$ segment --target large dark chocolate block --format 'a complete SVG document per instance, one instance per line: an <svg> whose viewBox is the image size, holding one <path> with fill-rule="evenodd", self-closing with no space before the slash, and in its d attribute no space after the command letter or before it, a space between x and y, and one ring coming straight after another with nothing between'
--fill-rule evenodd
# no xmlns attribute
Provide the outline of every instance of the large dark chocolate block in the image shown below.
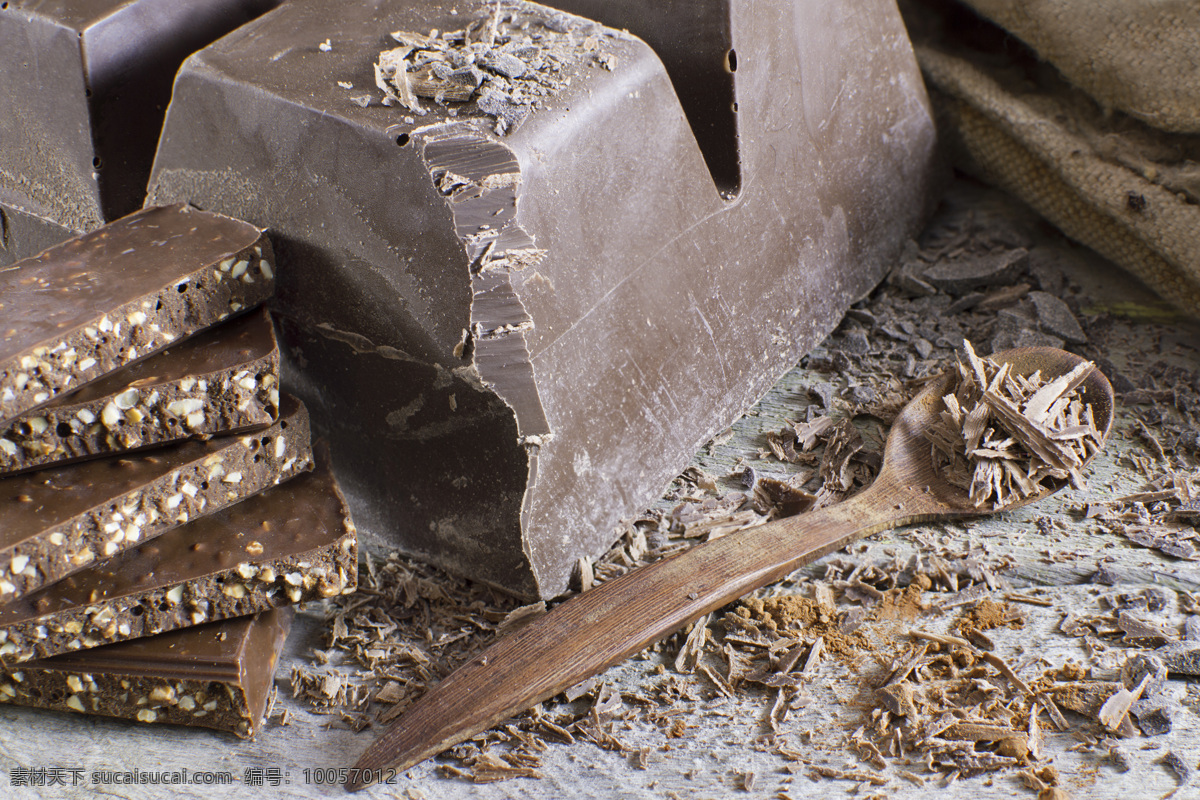
<svg viewBox="0 0 1200 800"><path fill-rule="evenodd" d="M263 308L205 331L143 361L109 374L0 426L0 436L14 447L0 446L0 475L175 441L267 426L275 420L279 409L278 351L270 316Z"/></svg>
<svg viewBox="0 0 1200 800"><path fill-rule="evenodd" d="M35 215L78 234L137 209L141 204L175 71L186 56L275 5L279 0L8 0L0 5L0 136L0 204ZM21 252L24 258L39 251Z"/></svg>
<svg viewBox="0 0 1200 800"><path fill-rule="evenodd" d="M153 203L185 199L271 228L280 261L276 307L289 351L283 370L327 433L355 515L364 528L455 571L531 597L563 591L577 557L608 546L620 521L657 496L703 441L726 426L835 325L845 308L875 285L922 215L932 181L934 129L920 77L895 6L885 0L703 3L700 11L729 18L695 26L705 75L728 66L737 136L730 163L711 172L657 53L631 36L538 5L504 5L490 54L478 49L494 4L388 0L372 5L294 0L195 55L182 67L150 183ZM479 91L463 104L420 99L421 110L381 104L375 65L380 51L423 39L434 28L447 49L476 49ZM502 55L517 55L547 91L532 110L493 92ZM680 62L675 78L683 83L692 67Z"/></svg>
<svg viewBox="0 0 1200 800"><path fill-rule="evenodd" d="M0 478L0 604L6 603L153 538L177 526L235 503L312 467L307 410L294 398L284 395L281 419L273 426L251 434L215 437L205 441L189 441L126 457L90 461Z"/></svg>
<svg viewBox="0 0 1200 800"><path fill-rule="evenodd" d="M201 517L18 600L0 606L0 664L7 665L141 637L353 591L357 584L357 535L326 457L318 459L316 469L209 516Z"/></svg>
<svg viewBox="0 0 1200 800"><path fill-rule="evenodd" d="M270 695L275 668L294 615L293 609L288 607L171 632L22 664L19 669L0 674L0 702L60 711L97 714L148 723L179 724L228 731L244 738L254 737L262 721Z"/></svg>
<svg viewBox="0 0 1200 800"><path fill-rule="evenodd" d="M271 243L260 229L243 222L181 204L140 211L0 270L0 425L114 371L137 362L186 337L255 306L271 296L274 285ZM15 443L0 438L0 448L14 456Z"/></svg>

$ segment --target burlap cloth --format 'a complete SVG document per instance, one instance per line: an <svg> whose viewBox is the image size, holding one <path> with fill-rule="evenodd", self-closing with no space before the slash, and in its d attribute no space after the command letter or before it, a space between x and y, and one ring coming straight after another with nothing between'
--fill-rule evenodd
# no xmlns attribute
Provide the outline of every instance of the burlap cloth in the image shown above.
<svg viewBox="0 0 1200 800"><path fill-rule="evenodd" d="M952 24L929 36L929 26L910 25L917 47L917 56L938 111L941 129L957 166L1018 196L1070 237L1089 246L1135 274L1165 298L1192 315L1200 316L1200 0L963 0L1029 46L1044 63L1036 65L1009 44L990 48L985 37L957 34Z"/></svg>

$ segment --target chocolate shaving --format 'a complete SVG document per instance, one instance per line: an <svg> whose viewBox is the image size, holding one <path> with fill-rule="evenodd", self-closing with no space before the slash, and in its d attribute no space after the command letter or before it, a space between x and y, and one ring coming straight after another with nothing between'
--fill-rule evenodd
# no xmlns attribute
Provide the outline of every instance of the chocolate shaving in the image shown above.
<svg viewBox="0 0 1200 800"><path fill-rule="evenodd" d="M567 67L588 58L606 69L615 69L618 60L601 48L607 33L592 30L592 23L558 14L548 18L535 7L504 8L498 2L487 17L476 19L463 29L425 34L400 30L390 34L399 46L381 52L374 66L376 86L384 93L384 105L398 105L419 115L429 113L418 98L428 99L439 105L475 102L475 109L494 118L496 133L503 135L515 130L538 104L567 85Z"/></svg>
<svg viewBox="0 0 1200 800"><path fill-rule="evenodd" d="M989 510L1021 501L1049 488L1047 482L1068 480L1079 486L1082 480L1079 469L1102 443L1089 406L1078 397L1078 389L1094 367L1090 361L1046 383L1038 372L1028 377L1011 374L1008 365L978 357L969 341L963 340L965 363L958 362L951 389L943 398L944 409L940 415L940 424L925 433L933 448L934 460L946 480L968 491L975 507Z"/></svg>

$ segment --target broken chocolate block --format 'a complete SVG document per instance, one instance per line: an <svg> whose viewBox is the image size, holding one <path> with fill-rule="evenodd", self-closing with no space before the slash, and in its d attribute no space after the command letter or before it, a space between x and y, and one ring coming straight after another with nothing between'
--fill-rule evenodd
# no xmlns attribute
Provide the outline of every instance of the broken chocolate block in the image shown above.
<svg viewBox="0 0 1200 800"><path fill-rule="evenodd" d="M246 223L181 204L143 210L17 263L0 273L0 422L4 422L113 371L162 350L175 341L258 304L271 295L274 282L271 245L262 230ZM0 438L0 449L15 456L16 444Z"/></svg>
<svg viewBox="0 0 1200 800"><path fill-rule="evenodd" d="M278 352L270 317L263 309L212 328L143 361L110 374L0 427L0 437L17 447L0 449L0 473L11 473L65 461L84 459L194 437L246 430L271 424L279 413Z"/></svg>
<svg viewBox="0 0 1200 800"><path fill-rule="evenodd" d="M719 54L735 106L723 121L736 125L736 137L704 136L707 162L678 97L702 84L683 59L670 77L652 48L625 33L542 6L469 0L450 9L414 0L385 0L369 6L293 0L193 56L180 72L150 184L151 202L187 201L271 227L279 251L280 279L274 304L284 344L284 377L308 403L317 429L328 435L356 517L365 529L450 570L528 597L563 592L579 556L601 552L616 538L618 524L656 498L702 444L755 401L877 283L922 218L933 180L934 126L916 64L894 3L856 0L833 14L824 3L796 0L767 15L737 2L703 2L697 52ZM466 102L440 98L418 61L437 51L442 69L473 56L482 78ZM272 136L247 135L249 120L271 119ZM619 3L634 30L643 3ZM409 69L432 99L414 93ZM642 15L667 27L670 14Z"/></svg>
<svg viewBox="0 0 1200 800"><path fill-rule="evenodd" d="M272 427L249 435L217 437L204 442L190 441L123 458L97 460L0 479L0 603L6 603L149 540L177 526L235 503L312 467L307 412L299 402L285 394L281 419Z"/></svg>
<svg viewBox="0 0 1200 800"><path fill-rule="evenodd" d="M0 132L0 203L79 234L140 208L175 71L186 56L275 5L278 0L70 0L8 0L0 4ZM40 251L24 251L22 258Z"/></svg>
<svg viewBox="0 0 1200 800"><path fill-rule="evenodd" d="M107 716L152 723L177 724L230 731L244 738L253 738L260 726L271 693L273 674L295 612L287 607L195 627L22 664L18 669L0 675L0 703Z"/></svg>
<svg viewBox="0 0 1200 800"><path fill-rule="evenodd" d="M257 612L270 608L353 592L357 584L357 541L355 529L326 458L321 458L316 470L213 514L191 522L0 608L0 664L11 664Z"/></svg>

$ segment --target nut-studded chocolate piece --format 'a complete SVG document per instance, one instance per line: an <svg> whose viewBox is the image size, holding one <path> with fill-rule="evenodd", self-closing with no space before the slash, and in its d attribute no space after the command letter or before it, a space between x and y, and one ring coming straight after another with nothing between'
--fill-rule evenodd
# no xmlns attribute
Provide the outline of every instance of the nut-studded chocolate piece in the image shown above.
<svg viewBox="0 0 1200 800"><path fill-rule="evenodd" d="M270 243L261 229L234 219L180 204L142 210L15 264L0 273L0 421L6 421L126 365L132 364L236 313L252 308L271 295L275 281ZM0 443L0 448L10 452L16 445Z"/></svg>
<svg viewBox="0 0 1200 800"><path fill-rule="evenodd" d="M229 731L247 739L254 736L262 720L270 694L273 675L294 614L292 608L287 607L171 632L27 663L10 672L0 673L0 703L123 718L148 723L180 724Z"/></svg>
<svg viewBox="0 0 1200 800"><path fill-rule="evenodd" d="M308 413L300 402L285 394L280 421L269 428L249 434L217 437L205 442L189 441L126 457L91 461L0 478L0 603L6 603L156 537L176 526L231 505L312 467Z"/></svg>
<svg viewBox="0 0 1200 800"><path fill-rule="evenodd" d="M242 615L353 591L357 580L357 535L326 457L321 456L315 470L209 516L201 518L0 608L0 664L8 665Z"/></svg>
<svg viewBox="0 0 1200 800"><path fill-rule="evenodd" d="M192 437L259 428L276 420L279 404L279 355L271 321L264 309L214 327L145 360L101 378L34 411L27 412L0 429L0 473L17 472L47 465L109 454Z"/></svg>

